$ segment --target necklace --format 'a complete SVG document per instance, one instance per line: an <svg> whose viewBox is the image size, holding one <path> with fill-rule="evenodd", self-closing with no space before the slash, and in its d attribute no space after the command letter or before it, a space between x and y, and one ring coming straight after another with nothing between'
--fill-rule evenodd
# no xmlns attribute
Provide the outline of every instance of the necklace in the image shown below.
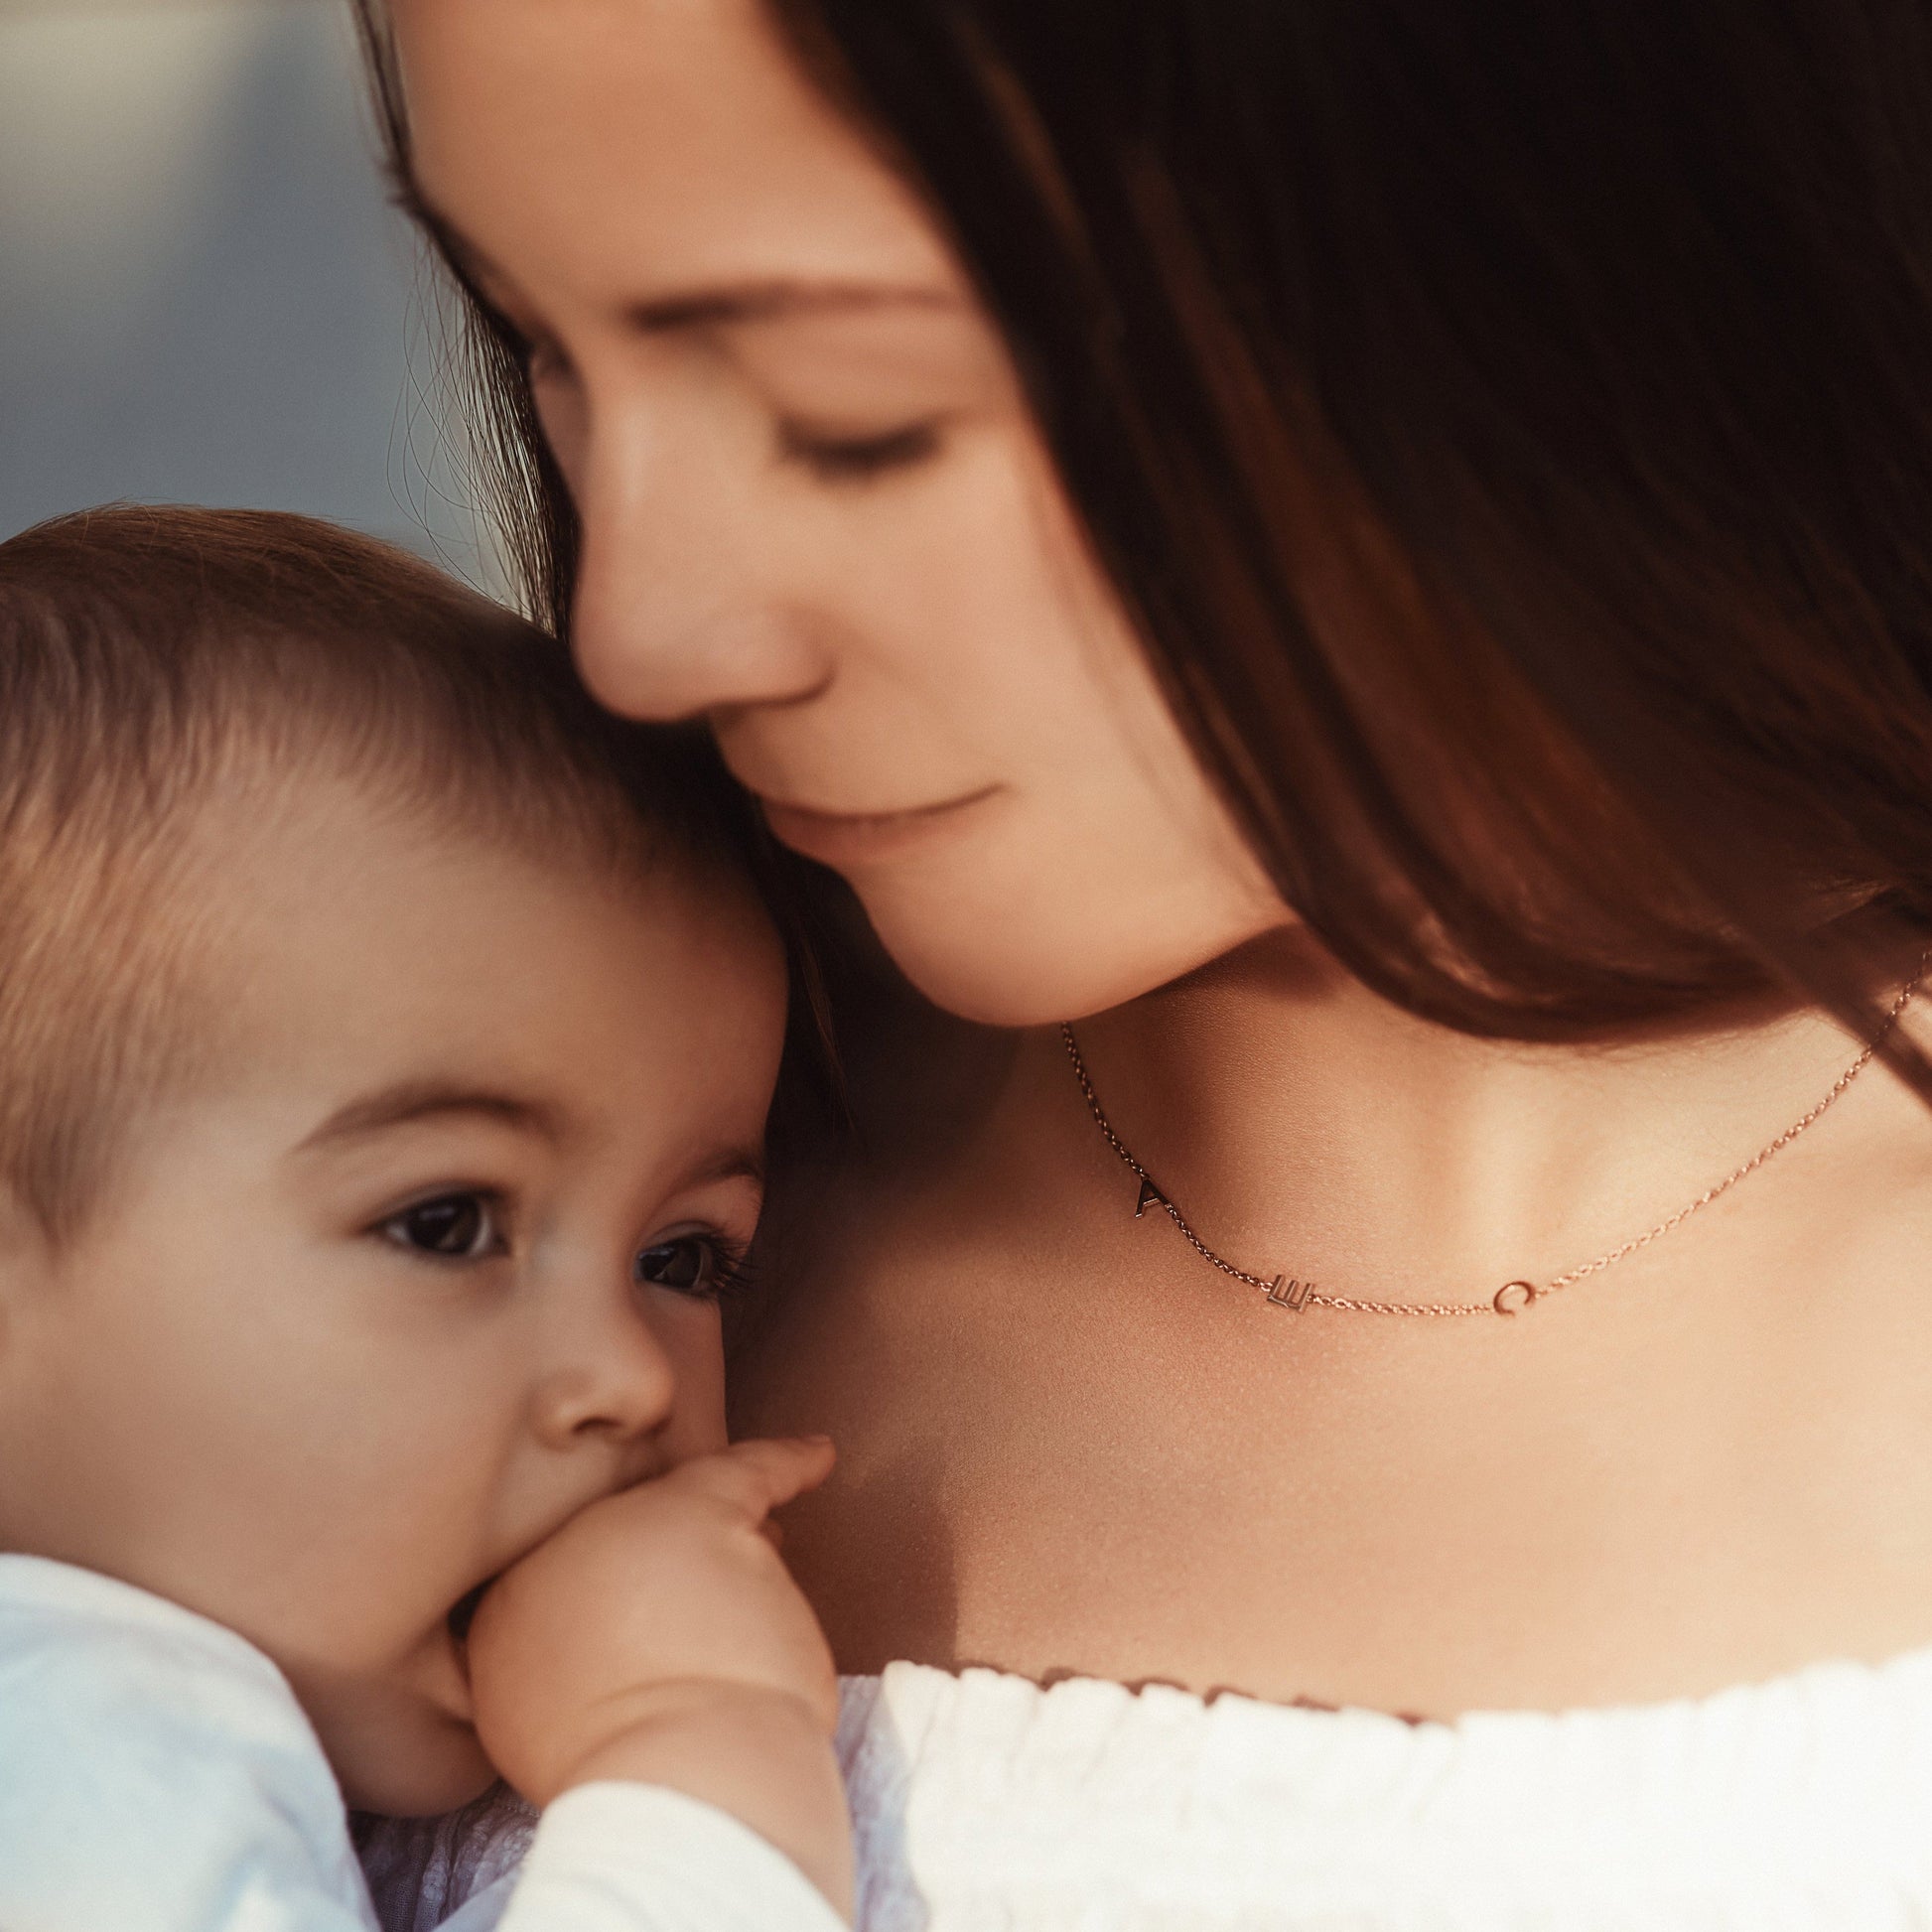
<svg viewBox="0 0 1932 1932"><path fill-rule="evenodd" d="M1139 1220L1151 1206L1163 1212L1201 1259L1237 1281L1263 1292L1270 1305L1297 1312L1311 1307L1370 1314L1439 1316L1514 1315L1547 1297L1610 1267L1658 1241L1748 1177L1804 1134L1839 1100L1872 1061L1878 1044L1894 1027L1932 966L1929 953L1889 1008L1877 1037L1863 1049L1816 1104L1734 1171L1646 1231L1541 1284L1522 1278L1505 1283L1488 1301L1392 1302L1326 1293L1311 1281L1257 1275L1234 1265L1209 1246L1120 1137L1101 1105L1070 1024L1063 1023L1059 1031L1088 1110L1105 1141L1139 1182L1134 1215Z"/></svg>

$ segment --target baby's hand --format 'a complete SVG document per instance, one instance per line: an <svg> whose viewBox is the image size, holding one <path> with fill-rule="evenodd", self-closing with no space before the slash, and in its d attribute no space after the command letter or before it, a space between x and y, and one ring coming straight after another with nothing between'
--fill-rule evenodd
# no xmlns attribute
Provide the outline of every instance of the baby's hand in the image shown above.
<svg viewBox="0 0 1932 1932"><path fill-rule="evenodd" d="M728 1810L790 1856L842 1911L850 1911L850 1854L847 1818L829 1740L837 1716L837 1675L824 1636L766 1534L768 1513L824 1479L834 1460L829 1442L747 1441L589 1507L503 1575L483 1597L468 1636L477 1729L485 1752L510 1784L540 1806L574 1785L614 1778L668 1786Z"/></svg>

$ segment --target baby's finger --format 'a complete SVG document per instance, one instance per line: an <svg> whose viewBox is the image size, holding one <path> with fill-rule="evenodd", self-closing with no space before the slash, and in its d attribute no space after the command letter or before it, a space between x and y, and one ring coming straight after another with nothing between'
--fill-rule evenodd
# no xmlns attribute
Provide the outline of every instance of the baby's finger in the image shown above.
<svg viewBox="0 0 1932 1932"><path fill-rule="evenodd" d="M823 1481L833 1466L836 1454L828 1438L755 1440L738 1443L724 1450L683 1463L666 1479L699 1489L757 1521Z"/></svg>

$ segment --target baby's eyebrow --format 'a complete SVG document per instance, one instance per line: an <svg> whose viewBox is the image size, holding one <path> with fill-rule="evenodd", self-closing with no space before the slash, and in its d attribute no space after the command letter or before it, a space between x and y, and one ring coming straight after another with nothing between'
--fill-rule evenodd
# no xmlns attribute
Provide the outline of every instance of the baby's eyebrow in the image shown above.
<svg viewBox="0 0 1932 1932"><path fill-rule="evenodd" d="M532 1097L435 1080L406 1081L348 1103L335 1112L297 1146L300 1153L444 1116L482 1116L553 1142L563 1138L556 1108Z"/></svg>
<svg viewBox="0 0 1932 1932"><path fill-rule="evenodd" d="M762 1186L766 1177L764 1153L761 1147L753 1145L734 1147L723 1150L697 1168L688 1178L692 1184L703 1184L745 1177Z"/></svg>

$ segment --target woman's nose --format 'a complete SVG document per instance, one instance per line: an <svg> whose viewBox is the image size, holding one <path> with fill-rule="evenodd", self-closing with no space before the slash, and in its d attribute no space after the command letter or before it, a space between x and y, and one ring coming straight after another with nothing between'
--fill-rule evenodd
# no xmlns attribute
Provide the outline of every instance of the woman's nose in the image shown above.
<svg viewBox="0 0 1932 1932"><path fill-rule="evenodd" d="M603 704L621 715L654 720L686 719L742 707L793 702L822 686L830 673L811 618L786 580L787 530L758 502L756 458L727 437L724 448L633 427L626 433L594 433L575 481L581 534L571 637L581 673Z"/></svg>
<svg viewBox="0 0 1932 1932"><path fill-rule="evenodd" d="M673 1413L677 1392L673 1364L627 1290L593 1307L558 1316L545 1342L543 1364L532 1391L532 1428L539 1439L551 1448L570 1449L593 1439L624 1444L661 1430Z"/></svg>

